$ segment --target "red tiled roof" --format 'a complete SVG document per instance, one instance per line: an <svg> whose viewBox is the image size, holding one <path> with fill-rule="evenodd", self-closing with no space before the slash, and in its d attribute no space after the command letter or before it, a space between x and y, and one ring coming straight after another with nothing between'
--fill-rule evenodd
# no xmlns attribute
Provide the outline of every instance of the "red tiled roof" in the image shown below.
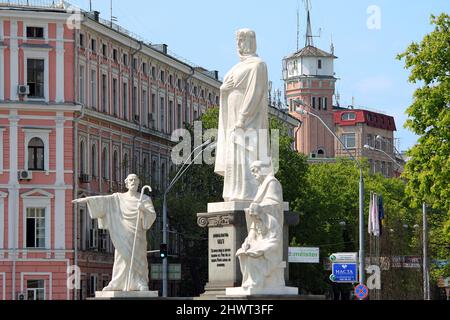
<svg viewBox="0 0 450 320"><path fill-rule="evenodd" d="M394 117L366 110L355 110L349 109L347 110L340 110L334 111L334 119L336 125L345 126L353 126L359 123L364 123L369 126L373 127L387 130L392 131L396 131L396 127ZM343 120L342 116L347 113L354 113L356 116L354 120Z"/></svg>

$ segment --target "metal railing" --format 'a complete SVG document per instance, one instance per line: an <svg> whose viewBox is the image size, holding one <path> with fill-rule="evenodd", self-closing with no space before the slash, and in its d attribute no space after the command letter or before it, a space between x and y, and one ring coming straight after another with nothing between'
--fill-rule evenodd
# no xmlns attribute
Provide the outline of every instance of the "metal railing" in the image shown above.
<svg viewBox="0 0 450 320"><path fill-rule="evenodd" d="M65 9L66 5L64 1L56 0L11 0L7 1L3 0L0 0L0 7L4 6L15 7L27 7L46 8Z"/></svg>

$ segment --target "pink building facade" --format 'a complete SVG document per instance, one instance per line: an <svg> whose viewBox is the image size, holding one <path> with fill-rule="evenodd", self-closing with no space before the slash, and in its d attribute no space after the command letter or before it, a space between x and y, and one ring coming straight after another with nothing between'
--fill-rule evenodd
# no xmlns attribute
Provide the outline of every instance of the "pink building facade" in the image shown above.
<svg viewBox="0 0 450 320"><path fill-rule="evenodd" d="M123 191L125 177L132 172L139 174L143 183L151 185L156 192L162 190L174 166L169 159L173 142L169 141L172 131L194 121L207 109L218 102L220 82L216 74L192 66L169 55L166 46L155 46L138 41L117 25L108 25L95 14L81 13L80 28L75 28L67 23L71 14L61 7L51 5L46 8L0 6L0 300L29 299L80 299L88 297L107 284L111 276L114 249L106 232L98 229L95 220L91 220L85 207L72 205L71 199ZM80 287L74 290L70 283L72 266L77 266L81 273ZM155 242L159 240L160 220L155 225Z"/></svg>

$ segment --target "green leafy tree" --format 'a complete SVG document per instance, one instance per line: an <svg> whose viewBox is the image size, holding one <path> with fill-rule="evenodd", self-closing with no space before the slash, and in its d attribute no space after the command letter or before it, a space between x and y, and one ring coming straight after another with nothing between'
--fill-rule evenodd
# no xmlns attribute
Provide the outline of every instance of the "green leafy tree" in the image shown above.
<svg viewBox="0 0 450 320"><path fill-rule="evenodd" d="M450 109L450 16L444 13L439 16L431 16L431 23L435 25L435 30L425 36L420 43L412 43L405 52L399 55L397 59L404 59L406 68L412 70L408 81L422 85L415 91L413 104L406 110L409 117L405 126L410 129L416 134L420 136L418 142L409 152L410 159L406 164L404 176L408 181L407 192L413 200L415 205L425 202L433 207L445 210L449 215L443 227L449 242L450 240Z"/></svg>

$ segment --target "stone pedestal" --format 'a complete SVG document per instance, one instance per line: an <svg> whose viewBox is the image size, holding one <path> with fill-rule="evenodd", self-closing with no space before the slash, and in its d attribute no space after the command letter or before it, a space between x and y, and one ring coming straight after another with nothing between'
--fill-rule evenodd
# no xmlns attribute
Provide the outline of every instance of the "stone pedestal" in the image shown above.
<svg viewBox="0 0 450 320"><path fill-rule="evenodd" d="M132 299L153 298L157 298L158 296L158 291L96 291L95 294L95 298L98 299Z"/></svg>
<svg viewBox="0 0 450 320"><path fill-rule="evenodd" d="M200 297L207 299L226 294L226 288L240 287L242 281L242 277L238 260L235 255L237 250L241 247L247 235L247 226L244 209L250 207L251 201L241 201L237 202L208 203L208 213L197 213L197 222L199 226L208 228L208 282L205 287L205 293ZM288 254L288 226L298 224L298 216L294 213L289 213L289 204L284 202L283 259L287 264ZM288 267L285 270L285 279L288 280Z"/></svg>

